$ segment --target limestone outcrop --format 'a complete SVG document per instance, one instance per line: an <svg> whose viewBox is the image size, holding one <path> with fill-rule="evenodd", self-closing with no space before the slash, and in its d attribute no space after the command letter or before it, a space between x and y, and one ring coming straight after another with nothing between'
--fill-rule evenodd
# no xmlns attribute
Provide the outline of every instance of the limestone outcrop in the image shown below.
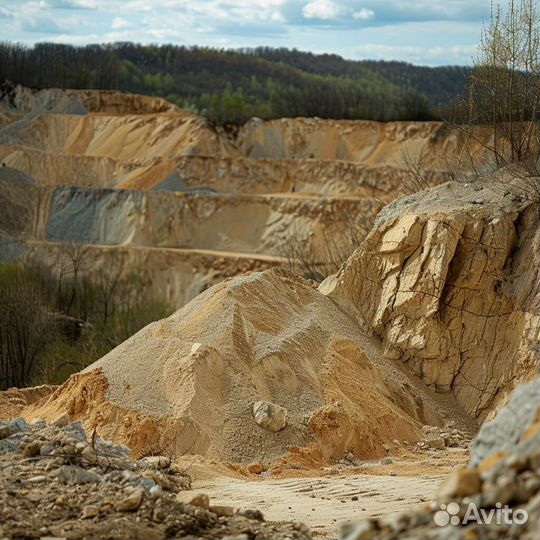
<svg viewBox="0 0 540 540"><path fill-rule="evenodd" d="M525 198L521 189L501 172L494 177L466 185L449 183L391 203L380 214L371 233L338 273L321 284L320 290L364 323L364 327L381 341L387 357L405 363L428 385L440 392L453 392L461 405L476 418L483 419L502 396L518 382L531 376L538 364L539 318L539 249L538 204Z"/></svg>

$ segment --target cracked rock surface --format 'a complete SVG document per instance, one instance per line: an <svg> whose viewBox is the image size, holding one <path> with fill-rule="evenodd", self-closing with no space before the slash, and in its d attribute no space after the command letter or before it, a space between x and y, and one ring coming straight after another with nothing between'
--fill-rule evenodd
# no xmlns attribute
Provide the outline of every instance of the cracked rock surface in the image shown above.
<svg viewBox="0 0 540 540"><path fill-rule="evenodd" d="M381 341L388 358L399 359L410 367L427 384L440 392L453 393L467 412L481 421L516 384L530 376L538 364L538 347L540 325L538 284L539 250L538 203L526 199L519 188L501 172L491 178L464 185L453 182L395 201L383 209L370 234L339 272L322 283L319 289L366 323L365 328Z"/></svg>

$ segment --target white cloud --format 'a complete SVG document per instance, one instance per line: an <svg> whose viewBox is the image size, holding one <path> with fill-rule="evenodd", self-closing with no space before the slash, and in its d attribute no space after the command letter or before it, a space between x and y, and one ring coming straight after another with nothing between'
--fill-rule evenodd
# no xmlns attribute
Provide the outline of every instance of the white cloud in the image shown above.
<svg viewBox="0 0 540 540"><path fill-rule="evenodd" d="M372 9L363 8L358 11L352 13L353 18L357 20L361 20L365 21L373 19L375 15L375 13Z"/></svg>
<svg viewBox="0 0 540 540"><path fill-rule="evenodd" d="M304 6L302 10L303 16L307 19L311 19L332 20L337 18L345 11L340 6L331 0L314 0Z"/></svg>
<svg viewBox="0 0 540 540"><path fill-rule="evenodd" d="M106 0L0 0L0 35L3 39L33 43L46 39L57 42L82 43L121 41L173 43L208 46L248 47L265 46L296 48L320 53L324 52L340 54L347 58L380 58L430 64L469 63L472 49L478 41L482 18L489 20L489 0Z"/></svg>
<svg viewBox="0 0 540 540"><path fill-rule="evenodd" d="M57 9L97 9L98 6L95 0L46 0L44 7L49 7Z"/></svg>
<svg viewBox="0 0 540 540"><path fill-rule="evenodd" d="M129 28L131 25L131 23L125 19L120 17L115 17L112 22L111 27L114 30L119 30Z"/></svg>

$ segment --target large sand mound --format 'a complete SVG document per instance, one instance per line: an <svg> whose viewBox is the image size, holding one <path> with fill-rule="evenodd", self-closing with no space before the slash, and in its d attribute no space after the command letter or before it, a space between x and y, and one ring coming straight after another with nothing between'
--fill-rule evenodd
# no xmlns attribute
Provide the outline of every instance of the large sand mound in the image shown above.
<svg viewBox="0 0 540 540"><path fill-rule="evenodd" d="M30 416L52 418L66 409L72 418L81 418L100 433L126 443L136 451L192 452L223 460L239 462L275 459L284 453L289 445L302 446L315 441L328 459L351 451L362 458L384 455L383 446L396 439L413 441L420 437L420 423L442 423L431 395L417 382L372 350L354 321L308 283L281 270L270 271L245 275L216 285L167 319L151 324L83 372L73 377L46 400L25 413ZM287 408L287 426L280 431L274 432L256 425L251 405L261 399Z"/></svg>

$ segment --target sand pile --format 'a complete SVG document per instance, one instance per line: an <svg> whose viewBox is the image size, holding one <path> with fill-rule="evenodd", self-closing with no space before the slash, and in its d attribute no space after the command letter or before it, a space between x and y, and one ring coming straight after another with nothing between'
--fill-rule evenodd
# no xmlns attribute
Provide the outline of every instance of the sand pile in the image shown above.
<svg viewBox="0 0 540 540"><path fill-rule="evenodd" d="M316 442L328 459L350 452L364 458L385 455L384 446L396 439L413 441L421 437L420 423L441 424L443 408L436 405L436 398L417 381L369 348L358 325L331 301L303 280L278 269L229 279L211 288L167 319L151 324L83 372L73 377L49 397L24 411L25 416L52 418L67 410L71 420L80 419L103 435L126 444L136 452L159 451L177 455L187 452L235 462L272 461L286 452L288 446L303 446ZM286 408L286 423L283 429L259 427L253 414L253 403L262 401Z"/></svg>

